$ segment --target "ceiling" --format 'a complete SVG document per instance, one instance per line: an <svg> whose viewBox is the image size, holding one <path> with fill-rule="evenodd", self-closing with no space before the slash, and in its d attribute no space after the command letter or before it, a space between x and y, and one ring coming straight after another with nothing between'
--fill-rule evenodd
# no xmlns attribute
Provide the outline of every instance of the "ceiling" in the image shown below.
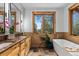
<svg viewBox="0 0 79 59"><path fill-rule="evenodd" d="M54 8L65 7L63 6L68 5L68 3L22 3L22 4L25 9L29 9L40 8Z"/></svg>

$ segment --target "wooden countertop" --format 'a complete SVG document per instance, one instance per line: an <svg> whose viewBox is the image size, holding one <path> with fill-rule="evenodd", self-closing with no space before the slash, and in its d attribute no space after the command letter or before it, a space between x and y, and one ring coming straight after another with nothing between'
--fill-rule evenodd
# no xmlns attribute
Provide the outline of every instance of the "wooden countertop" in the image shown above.
<svg viewBox="0 0 79 59"><path fill-rule="evenodd" d="M5 40L0 42L0 44L3 43L9 42L7 43L11 42L12 42L12 43L5 47L1 49L0 48L0 53L1 53L13 46L24 39L28 37L26 36L20 36L14 39Z"/></svg>

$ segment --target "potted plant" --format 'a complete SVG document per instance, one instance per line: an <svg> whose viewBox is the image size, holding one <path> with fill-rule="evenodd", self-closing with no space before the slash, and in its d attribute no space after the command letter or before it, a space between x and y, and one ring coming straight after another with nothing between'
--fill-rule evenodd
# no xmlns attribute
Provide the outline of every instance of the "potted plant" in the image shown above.
<svg viewBox="0 0 79 59"><path fill-rule="evenodd" d="M13 34L14 32L14 26L11 26L9 30L10 34Z"/></svg>
<svg viewBox="0 0 79 59"><path fill-rule="evenodd" d="M47 49L52 49L53 48L53 44L50 40L50 38L46 33L45 36L41 37L41 39Z"/></svg>
<svg viewBox="0 0 79 59"><path fill-rule="evenodd" d="M4 33L4 30L1 26L0 28L0 32L1 34Z"/></svg>

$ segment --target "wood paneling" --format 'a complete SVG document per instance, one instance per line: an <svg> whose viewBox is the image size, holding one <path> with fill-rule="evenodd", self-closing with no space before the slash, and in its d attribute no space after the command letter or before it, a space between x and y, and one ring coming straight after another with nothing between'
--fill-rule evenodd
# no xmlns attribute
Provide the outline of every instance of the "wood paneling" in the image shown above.
<svg viewBox="0 0 79 59"><path fill-rule="evenodd" d="M31 36L32 37L31 42L31 47L44 47L42 43L41 45L42 41L40 37L46 34L44 33L33 33L29 32L27 33L28 32L24 33L24 35ZM55 38L59 39L64 38L64 36L63 32L57 32L54 34L55 33L49 34L48 34L51 40Z"/></svg>
<svg viewBox="0 0 79 59"><path fill-rule="evenodd" d="M68 32L64 32L64 38L71 41L76 43L79 44L79 36L70 35Z"/></svg>

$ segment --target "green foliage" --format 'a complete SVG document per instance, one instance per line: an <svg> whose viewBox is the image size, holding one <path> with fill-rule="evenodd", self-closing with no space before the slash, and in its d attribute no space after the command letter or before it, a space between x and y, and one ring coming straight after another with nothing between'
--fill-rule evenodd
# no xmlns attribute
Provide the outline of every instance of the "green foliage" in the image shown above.
<svg viewBox="0 0 79 59"><path fill-rule="evenodd" d="M34 30L36 33L37 29L37 24L34 23Z"/></svg>
<svg viewBox="0 0 79 59"><path fill-rule="evenodd" d="M4 30L1 26L0 29L0 33L4 33Z"/></svg>
<svg viewBox="0 0 79 59"><path fill-rule="evenodd" d="M51 33L52 31L52 27L51 23L48 22L50 21L45 20L44 23L45 21L44 26L44 32L46 32Z"/></svg>
<svg viewBox="0 0 79 59"><path fill-rule="evenodd" d="M79 12L76 11L72 14L75 15L76 15L75 18L72 19L72 34L76 36L77 35L79 35L79 14L78 16L75 14ZM75 21L74 22L74 20L75 20Z"/></svg>
<svg viewBox="0 0 79 59"><path fill-rule="evenodd" d="M11 26L9 30L10 34L13 34L14 32L14 26Z"/></svg>
<svg viewBox="0 0 79 59"><path fill-rule="evenodd" d="M49 49L53 48L53 45L51 41L50 42L50 38L46 33L45 37L41 37L42 40L45 45L46 48Z"/></svg>

